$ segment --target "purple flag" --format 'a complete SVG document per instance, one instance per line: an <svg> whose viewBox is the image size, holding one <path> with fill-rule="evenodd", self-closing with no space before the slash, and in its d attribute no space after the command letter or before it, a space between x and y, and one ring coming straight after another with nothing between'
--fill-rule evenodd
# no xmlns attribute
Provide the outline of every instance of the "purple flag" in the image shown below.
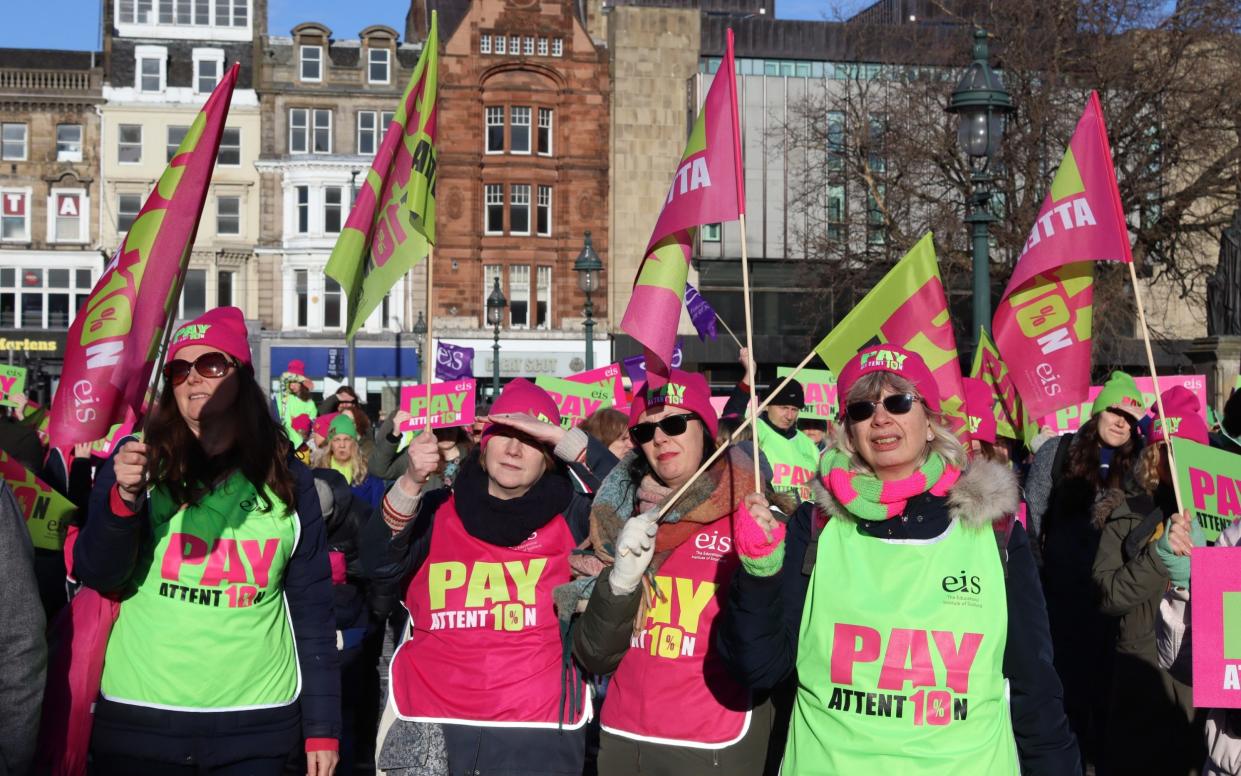
<svg viewBox="0 0 1241 776"><path fill-rule="evenodd" d="M438 346L435 374L436 379L448 381L464 379L473 377L473 370L474 348L460 347L441 341Z"/></svg>
<svg viewBox="0 0 1241 776"><path fill-rule="evenodd" d="M644 353L623 359L622 365L627 375L635 387L646 380L647 376ZM675 344L670 368L680 368L683 360L683 355L679 340Z"/></svg>
<svg viewBox="0 0 1241 776"><path fill-rule="evenodd" d="M688 313L700 339L704 342L709 338L713 341L718 336L716 326L716 313L702 294L690 284L686 282L685 297L685 303L688 309Z"/></svg>

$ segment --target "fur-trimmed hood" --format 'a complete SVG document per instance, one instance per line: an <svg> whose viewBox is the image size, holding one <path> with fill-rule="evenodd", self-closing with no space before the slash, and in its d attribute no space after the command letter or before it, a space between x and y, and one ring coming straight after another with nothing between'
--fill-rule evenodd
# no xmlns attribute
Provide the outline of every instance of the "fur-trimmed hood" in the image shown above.
<svg viewBox="0 0 1241 776"><path fill-rule="evenodd" d="M1020 505L1020 491L1016 475L1011 466L984 459L975 459L962 473L956 484L949 490L947 501L950 517L977 526L987 526L999 519L1017 512ZM822 479L817 476L811 485L819 526L828 518L837 518L852 521L858 520L829 492Z"/></svg>

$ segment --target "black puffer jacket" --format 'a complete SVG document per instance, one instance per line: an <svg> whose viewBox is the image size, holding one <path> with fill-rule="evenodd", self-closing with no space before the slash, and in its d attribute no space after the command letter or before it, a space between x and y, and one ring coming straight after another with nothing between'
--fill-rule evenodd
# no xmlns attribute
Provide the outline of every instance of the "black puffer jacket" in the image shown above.
<svg viewBox="0 0 1241 776"><path fill-rule="evenodd" d="M329 558L334 564L341 562L332 557L337 556L343 560L346 576L343 582L334 581L333 589L337 631L343 631L367 627L370 611L367 596L370 587L361 564L359 542L361 531L370 514L369 505L354 496L352 489L342 474L330 469L314 469L313 473L318 491L323 485L330 489L331 498L329 504L320 491L320 504L323 509Z"/></svg>

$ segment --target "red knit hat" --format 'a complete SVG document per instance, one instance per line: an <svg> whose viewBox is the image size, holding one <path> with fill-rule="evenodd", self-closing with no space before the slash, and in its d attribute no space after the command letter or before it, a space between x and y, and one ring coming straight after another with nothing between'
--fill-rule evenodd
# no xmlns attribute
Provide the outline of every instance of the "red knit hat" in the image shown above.
<svg viewBox="0 0 1241 776"><path fill-rule="evenodd" d="M1185 439L1205 445L1209 444L1208 428L1200 412L1198 399L1188 388L1178 385L1169 389L1162 394L1162 403L1167 416L1166 420L1159 417L1158 403L1152 410L1154 419L1149 428L1148 441L1153 444L1165 440L1169 436Z"/></svg>
<svg viewBox="0 0 1241 776"><path fill-rule="evenodd" d="M293 430L302 436L306 436L310 434L312 426L310 415L303 413L292 418L290 424Z"/></svg>
<svg viewBox="0 0 1241 776"><path fill-rule="evenodd" d="M547 392L524 378L517 378L506 385L498 398L492 405L488 413L489 417L502 414L513 414L526 413L539 420L556 425L560 425L561 417L556 403ZM485 446L489 437L498 432L501 421L489 421L483 430L480 440L480 446Z"/></svg>
<svg viewBox="0 0 1241 776"><path fill-rule="evenodd" d="M232 356L246 366L252 365L252 359L243 312L235 307L219 307L208 311L176 330L171 338L167 358L168 362L173 360L181 349L195 345L210 347Z"/></svg>
<svg viewBox="0 0 1241 776"><path fill-rule="evenodd" d="M637 424L641 416L648 408L661 405L676 406L689 410L700 418L712 437L718 433L718 418L710 400L711 395L709 386L704 375L674 369L670 371L668 383L660 388L648 391L646 382L639 385L634 394L629 413L629 426Z"/></svg>
<svg viewBox="0 0 1241 776"><path fill-rule="evenodd" d="M997 443L997 422L995 416L995 395L992 387L979 378L964 378L965 407L969 423L970 435L972 439L993 444Z"/></svg>
<svg viewBox="0 0 1241 776"><path fill-rule="evenodd" d="M940 399L938 386L930 370L918 354L893 345L881 344L863 349L844 366L838 378L838 402L843 417L846 399L851 388L862 376L875 372L887 372L902 376L913 384L928 408L934 412L940 412Z"/></svg>

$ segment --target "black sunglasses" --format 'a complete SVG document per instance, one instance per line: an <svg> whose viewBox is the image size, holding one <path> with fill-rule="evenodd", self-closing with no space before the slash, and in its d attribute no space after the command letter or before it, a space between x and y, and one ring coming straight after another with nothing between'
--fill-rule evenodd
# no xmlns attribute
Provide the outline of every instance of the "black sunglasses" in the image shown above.
<svg viewBox="0 0 1241 776"><path fill-rule="evenodd" d="M634 443L638 445L646 444L653 440L656 428L660 429L668 436L678 436L686 432L689 421L695 419L692 414L686 413L666 416L656 422L646 422L637 424L629 428L629 432Z"/></svg>
<svg viewBox="0 0 1241 776"><path fill-rule="evenodd" d="M218 351L214 351L202 355L192 362L181 359L176 359L165 364L163 368L163 376L174 386L178 386L185 382L193 368L199 375L205 378L220 378L227 374L230 368L239 367L239 363L236 359Z"/></svg>
<svg viewBox="0 0 1241 776"><path fill-rule="evenodd" d="M894 415L901 415L909 413L914 405L920 399L912 394L903 393L890 395L881 400L854 402L847 405L846 414L851 422L860 423L872 417L877 406L881 404L888 413Z"/></svg>

